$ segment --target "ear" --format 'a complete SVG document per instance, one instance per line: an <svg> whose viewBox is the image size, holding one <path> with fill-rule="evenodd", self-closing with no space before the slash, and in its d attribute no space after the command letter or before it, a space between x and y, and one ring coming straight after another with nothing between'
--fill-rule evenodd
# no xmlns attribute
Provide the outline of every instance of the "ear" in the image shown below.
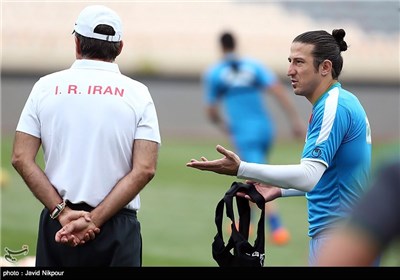
<svg viewBox="0 0 400 280"><path fill-rule="evenodd" d="M331 61L326 59L327 60L324 60L320 65L320 69L322 77L323 76L327 76L325 75L331 74L332 68L332 63Z"/></svg>
<svg viewBox="0 0 400 280"><path fill-rule="evenodd" d="M79 39L75 36L75 44L76 58L81 58L82 56L81 54L80 43Z"/></svg>
<svg viewBox="0 0 400 280"><path fill-rule="evenodd" d="M120 43L120 47L118 51L118 55L117 56L122 52L123 46L124 44L122 40Z"/></svg>

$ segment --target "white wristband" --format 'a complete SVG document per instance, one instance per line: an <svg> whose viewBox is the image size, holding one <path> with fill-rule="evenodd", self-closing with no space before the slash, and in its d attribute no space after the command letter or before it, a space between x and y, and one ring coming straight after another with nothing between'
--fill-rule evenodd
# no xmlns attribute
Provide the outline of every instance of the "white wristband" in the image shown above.
<svg viewBox="0 0 400 280"><path fill-rule="evenodd" d="M281 196L284 197L300 196L304 196L305 194L305 192L294 189L281 189Z"/></svg>

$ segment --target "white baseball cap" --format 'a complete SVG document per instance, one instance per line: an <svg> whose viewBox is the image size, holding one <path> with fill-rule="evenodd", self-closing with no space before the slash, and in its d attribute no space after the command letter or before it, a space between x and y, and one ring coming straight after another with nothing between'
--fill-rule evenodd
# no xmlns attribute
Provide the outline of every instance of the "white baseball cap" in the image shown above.
<svg viewBox="0 0 400 280"><path fill-rule="evenodd" d="M117 13L109 8L105 6L101 5L91 5L82 10L77 19L75 23L74 30L77 33L85 37L97 39L112 42L118 42L122 40L122 25L121 20ZM104 24L113 27L115 34L114 36L110 35L106 35L94 32L94 29L100 24Z"/></svg>

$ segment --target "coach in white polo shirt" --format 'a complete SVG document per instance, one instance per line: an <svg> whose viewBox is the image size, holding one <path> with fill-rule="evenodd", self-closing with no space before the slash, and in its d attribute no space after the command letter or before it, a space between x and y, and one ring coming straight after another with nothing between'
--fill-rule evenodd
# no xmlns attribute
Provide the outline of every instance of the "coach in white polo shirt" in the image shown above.
<svg viewBox="0 0 400 280"><path fill-rule="evenodd" d="M71 68L42 77L35 84L23 109L16 130L12 159L12 163L34 195L45 207L41 212L36 257L36 266L142 266L142 243L140 225L135 213L140 207L139 193L155 175L159 146L161 142L157 114L152 98L146 86L120 73L119 67L114 62L123 48L121 19L113 10L101 5L93 5L82 10L75 24L74 32L76 59ZM45 167L43 171L34 159L41 145L44 153Z"/></svg>

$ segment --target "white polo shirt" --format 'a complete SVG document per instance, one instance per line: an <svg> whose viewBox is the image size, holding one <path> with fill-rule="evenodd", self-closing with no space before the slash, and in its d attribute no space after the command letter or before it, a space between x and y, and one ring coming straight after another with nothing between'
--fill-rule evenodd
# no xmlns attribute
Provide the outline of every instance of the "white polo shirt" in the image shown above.
<svg viewBox="0 0 400 280"><path fill-rule="evenodd" d="M119 180L132 170L132 151L134 139L144 139L161 143L157 114L152 98L146 86L141 83L121 74L117 64L92 60L75 60L71 68L42 77L36 82L24 107L16 130L32 135L41 139L44 153L45 165L45 172L52 184L63 198L73 203L85 202L93 207L97 206L111 190ZM125 208L138 210L140 206L140 197L138 194Z"/></svg>

